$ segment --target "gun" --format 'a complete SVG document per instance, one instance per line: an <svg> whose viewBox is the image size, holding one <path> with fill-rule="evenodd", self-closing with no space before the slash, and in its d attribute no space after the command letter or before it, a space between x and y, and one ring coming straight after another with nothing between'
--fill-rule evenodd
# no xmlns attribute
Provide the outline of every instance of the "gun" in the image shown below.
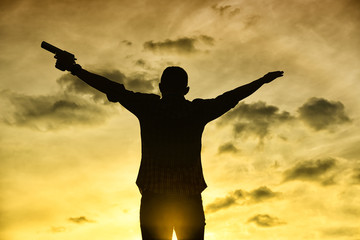
<svg viewBox="0 0 360 240"><path fill-rule="evenodd" d="M46 50L54 54L55 54L54 58L59 59L61 59L61 62L66 63L67 66L75 64L75 62L76 58L75 58L74 54L68 52L58 48L44 41L41 43L41 47ZM62 71L68 70L66 66L62 64L59 64L57 60L55 67Z"/></svg>

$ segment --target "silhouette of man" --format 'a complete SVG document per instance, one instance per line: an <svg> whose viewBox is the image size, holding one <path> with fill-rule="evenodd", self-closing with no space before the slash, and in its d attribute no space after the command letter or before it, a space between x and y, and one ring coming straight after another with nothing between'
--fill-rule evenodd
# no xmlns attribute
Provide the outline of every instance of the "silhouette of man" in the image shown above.
<svg viewBox="0 0 360 240"><path fill-rule="evenodd" d="M142 156L141 163L136 183L142 195L140 210L140 223L143 240L171 240L173 228L179 240L199 240L204 239L205 218L202 204L201 193L207 186L203 176L201 161L201 137L206 124L222 115L237 105L239 101L252 94L264 84L284 75L282 71L271 72L252 82L229 91L213 99L197 99L190 101L183 97L189 92L187 72L179 67L169 67L164 70L159 85L161 96L153 94L136 93L128 90L121 84L111 81L106 78L82 69L81 66L72 61L59 57L55 67L66 69L92 87L106 94L109 101L118 102L137 117L140 123L141 131Z"/></svg>

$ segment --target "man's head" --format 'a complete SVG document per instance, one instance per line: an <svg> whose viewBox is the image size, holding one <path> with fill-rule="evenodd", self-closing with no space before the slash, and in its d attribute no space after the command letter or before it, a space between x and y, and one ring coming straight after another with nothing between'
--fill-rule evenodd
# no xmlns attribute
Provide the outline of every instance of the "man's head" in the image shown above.
<svg viewBox="0 0 360 240"><path fill-rule="evenodd" d="M189 90L188 83L188 77L186 72L183 68L175 66L170 66L172 67L167 67L163 72L159 86L161 92L163 96L166 95L179 95L183 96L187 94Z"/></svg>

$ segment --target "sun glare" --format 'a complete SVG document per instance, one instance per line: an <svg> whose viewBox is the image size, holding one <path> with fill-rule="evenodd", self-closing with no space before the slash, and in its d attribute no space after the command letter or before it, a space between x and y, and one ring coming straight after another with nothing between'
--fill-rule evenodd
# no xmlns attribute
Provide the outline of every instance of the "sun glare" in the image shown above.
<svg viewBox="0 0 360 240"><path fill-rule="evenodd" d="M177 237L174 230L173 233L172 240L177 240Z"/></svg>

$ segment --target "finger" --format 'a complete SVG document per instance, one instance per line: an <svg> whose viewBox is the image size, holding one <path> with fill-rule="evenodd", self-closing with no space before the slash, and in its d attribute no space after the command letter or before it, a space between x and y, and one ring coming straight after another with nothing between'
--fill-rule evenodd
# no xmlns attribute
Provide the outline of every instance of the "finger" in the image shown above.
<svg viewBox="0 0 360 240"><path fill-rule="evenodd" d="M283 76L283 73L285 72L281 71L277 71L276 74L277 72L278 76Z"/></svg>

